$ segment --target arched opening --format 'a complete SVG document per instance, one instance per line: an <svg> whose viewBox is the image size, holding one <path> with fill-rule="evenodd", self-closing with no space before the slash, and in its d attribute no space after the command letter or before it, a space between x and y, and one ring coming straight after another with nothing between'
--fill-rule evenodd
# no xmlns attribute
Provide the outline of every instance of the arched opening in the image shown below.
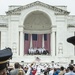
<svg viewBox="0 0 75 75"><path fill-rule="evenodd" d="M27 16L24 22L24 27L26 30L30 30L28 29L33 30L49 30L51 26L51 21L49 17L46 13L39 11L36 11L32 12L28 15Z"/></svg>
<svg viewBox="0 0 75 75"><path fill-rule="evenodd" d="M25 32L24 37L24 53L26 54L30 53L28 54L37 54L36 52L38 51L39 53L38 54L50 54L51 53L50 48L50 32L46 33L48 32L44 33L41 33L41 31L45 31L44 32L48 30L50 30L51 26L52 25L51 20L47 14L41 11L33 11L35 12L30 12L32 13L28 14L24 22L24 31L25 29L24 34ZM47 53L45 53L46 50ZM31 32L26 32L29 31Z"/></svg>

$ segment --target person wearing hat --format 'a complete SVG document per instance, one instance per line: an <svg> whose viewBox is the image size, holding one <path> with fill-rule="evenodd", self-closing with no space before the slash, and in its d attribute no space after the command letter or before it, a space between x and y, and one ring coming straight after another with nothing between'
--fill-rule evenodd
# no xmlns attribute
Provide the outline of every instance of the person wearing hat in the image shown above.
<svg viewBox="0 0 75 75"><path fill-rule="evenodd" d="M7 75L7 64L8 60L12 58L12 53L11 48L6 48L2 50L0 50L0 75Z"/></svg>
<svg viewBox="0 0 75 75"><path fill-rule="evenodd" d="M68 68L69 68L69 72L67 73L64 74L66 75L75 75L74 71L72 70L74 70L74 66L70 64ZM67 42L68 42L74 45L75 47L75 36L73 36L68 38L67 37Z"/></svg>
<svg viewBox="0 0 75 75"><path fill-rule="evenodd" d="M71 44L75 45L75 36L73 36L68 38L67 37L67 42L71 43Z"/></svg>

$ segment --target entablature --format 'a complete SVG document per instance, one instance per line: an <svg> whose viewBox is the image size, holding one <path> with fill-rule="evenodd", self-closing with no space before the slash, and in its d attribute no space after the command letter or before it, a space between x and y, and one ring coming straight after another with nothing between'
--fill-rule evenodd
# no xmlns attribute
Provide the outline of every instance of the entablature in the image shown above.
<svg viewBox="0 0 75 75"><path fill-rule="evenodd" d="M8 27L8 25L3 23L0 23L0 27Z"/></svg>
<svg viewBox="0 0 75 75"><path fill-rule="evenodd" d="M34 6L41 6L54 11L57 12L64 14L68 14L71 13L67 11L60 8L54 7L56 6L49 5L39 1L38 1L31 3L24 6L21 6L12 10L7 11L6 14L11 14L22 11L23 10L30 8Z"/></svg>

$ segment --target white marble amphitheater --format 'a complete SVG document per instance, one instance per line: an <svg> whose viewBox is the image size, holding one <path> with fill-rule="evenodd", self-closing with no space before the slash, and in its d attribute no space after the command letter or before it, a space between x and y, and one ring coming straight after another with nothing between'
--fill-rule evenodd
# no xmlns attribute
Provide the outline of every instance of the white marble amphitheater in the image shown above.
<svg viewBox="0 0 75 75"><path fill-rule="evenodd" d="M53 6L39 1L35 1L35 2L22 6L18 6L14 5L13 6L9 6L9 10L6 13L6 15L0 15L0 49L5 49L3 48L9 47L11 48L13 53L13 57L11 61L12 62L20 61L18 62L24 61L25 63L29 63L35 61L37 57L39 58L41 63L49 63L53 61L55 62L66 63L74 62L75 60L75 49L74 45L71 44L66 41L68 37L74 36L75 34L75 15L70 15L70 12L68 12L67 7L68 6ZM47 52L45 55L44 51L48 51Z"/></svg>

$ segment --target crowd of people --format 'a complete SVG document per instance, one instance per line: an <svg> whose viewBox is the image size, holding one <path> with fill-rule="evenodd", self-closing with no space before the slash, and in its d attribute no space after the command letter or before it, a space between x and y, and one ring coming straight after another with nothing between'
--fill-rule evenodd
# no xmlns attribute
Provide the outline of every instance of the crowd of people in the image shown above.
<svg viewBox="0 0 75 75"><path fill-rule="evenodd" d="M40 54L38 55L45 54L43 55L49 54L48 50L47 50L44 48L31 48L28 50L28 54L33 55Z"/></svg>
<svg viewBox="0 0 75 75"><path fill-rule="evenodd" d="M64 66L61 65L61 66L57 64L53 65L55 64L46 64L48 63L44 64L40 63L39 64L34 62L30 64L26 64L25 66L20 65L17 61L15 64L14 62L14 67L10 68L8 68L9 70L9 75L75 75L75 66L73 64L69 64L69 65L64 67Z"/></svg>

